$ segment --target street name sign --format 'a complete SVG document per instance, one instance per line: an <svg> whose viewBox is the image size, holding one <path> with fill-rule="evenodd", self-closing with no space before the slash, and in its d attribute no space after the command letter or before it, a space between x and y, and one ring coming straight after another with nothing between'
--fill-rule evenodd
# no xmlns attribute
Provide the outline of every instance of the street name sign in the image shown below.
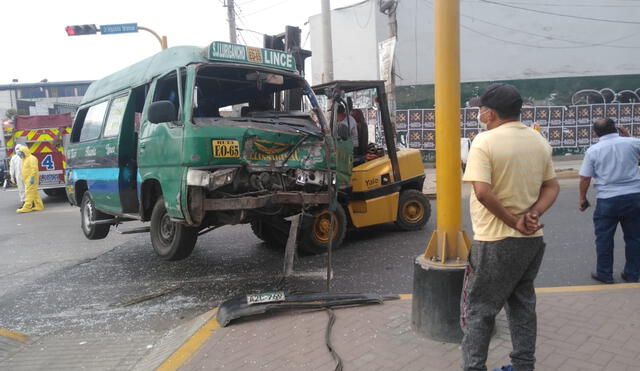
<svg viewBox="0 0 640 371"><path fill-rule="evenodd" d="M105 34L112 34L129 33L133 33L138 32L138 28L137 23L129 23L125 24L120 24L100 25L100 33L104 35Z"/></svg>

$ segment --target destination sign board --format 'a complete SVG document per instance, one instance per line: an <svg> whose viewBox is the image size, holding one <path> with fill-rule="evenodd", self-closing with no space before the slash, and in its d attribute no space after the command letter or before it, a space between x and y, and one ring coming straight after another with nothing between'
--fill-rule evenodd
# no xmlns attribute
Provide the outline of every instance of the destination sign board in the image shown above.
<svg viewBox="0 0 640 371"><path fill-rule="evenodd" d="M138 28L137 23L129 23L125 24L120 24L100 25L100 34L110 34L129 33L133 33L138 32Z"/></svg>
<svg viewBox="0 0 640 371"><path fill-rule="evenodd" d="M229 61L241 63L246 63L287 70L292 71L296 71L296 66L295 59L292 54L283 51L277 50L253 47L243 45L217 41L210 44L208 51L208 59L220 61Z"/></svg>

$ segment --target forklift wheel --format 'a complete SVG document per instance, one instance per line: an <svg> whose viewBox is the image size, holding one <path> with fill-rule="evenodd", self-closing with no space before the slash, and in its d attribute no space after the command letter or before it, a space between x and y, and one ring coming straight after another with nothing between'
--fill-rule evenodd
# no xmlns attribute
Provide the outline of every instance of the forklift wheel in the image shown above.
<svg viewBox="0 0 640 371"><path fill-rule="evenodd" d="M338 248L342 242L345 236L347 224L347 220L345 212L341 205L337 205L335 214L330 211L327 207L321 207L314 210L311 216L304 218L300 234L299 250L304 253L312 255L326 253L329 241L331 217L333 214L333 232L332 249Z"/></svg>
<svg viewBox="0 0 640 371"><path fill-rule="evenodd" d="M401 192L399 199L396 224L401 230L409 231L421 229L429 220L431 212L429 201L423 193L414 189L409 189Z"/></svg>

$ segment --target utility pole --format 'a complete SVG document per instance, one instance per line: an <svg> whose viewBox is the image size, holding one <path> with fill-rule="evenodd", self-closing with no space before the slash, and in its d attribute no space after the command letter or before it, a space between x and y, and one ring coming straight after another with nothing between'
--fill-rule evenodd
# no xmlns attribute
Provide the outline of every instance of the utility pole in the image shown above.
<svg viewBox="0 0 640 371"><path fill-rule="evenodd" d="M334 80L333 67L332 39L331 24L331 17L330 0L322 0L322 14L321 18L322 22L323 48L323 66L322 83L329 82Z"/></svg>
<svg viewBox="0 0 640 371"><path fill-rule="evenodd" d="M460 312L460 300L466 264L471 243L461 225L461 183L459 111L460 95L460 0L434 0L435 70L436 147L437 213L437 228L433 233L424 254L417 257L414 266L414 282L412 316L412 326L415 331L434 340L449 342L459 342L462 338L462 331L459 324Z"/></svg>
<svg viewBox="0 0 640 371"><path fill-rule="evenodd" d="M235 9L234 0L226 0L227 13L228 17L229 33L229 39L231 43L237 43L237 38L235 16ZM232 105L232 112L233 116L240 116L241 110L241 105Z"/></svg>
<svg viewBox="0 0 640 371"><path fill-rule="evenodd" d="M389 80L385 83L385 87L392 125L395 133L395 119L396 105L395 82L395 56L391 55L391 70ZM388 16L388 23L390 35L390 38L397 40L397 22L396 11L398 4L398 0L387 0L380 2L380 11Z"/></svg>
<svg viewBox="0 0 640 371"><path fill-rule="evenodd" d="M229 33L230 41L231 43L235 43L237 42L236 38L237 38L236 30L235 13L235 9L234 0L227 0L226 4L227 10L229 29Z"/></svg>

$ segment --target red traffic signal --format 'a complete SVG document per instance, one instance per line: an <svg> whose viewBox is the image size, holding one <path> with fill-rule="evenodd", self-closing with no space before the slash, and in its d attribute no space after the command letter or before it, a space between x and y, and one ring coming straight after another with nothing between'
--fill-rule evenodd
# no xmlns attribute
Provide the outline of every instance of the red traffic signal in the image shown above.
<svg viewBox="0 0 640 371"><path fill-rule="evenodd" d="M65 32L66 30L68 36L88 35L93 34L97 34L98 30L95 24L89 24L85 25L77 25L69 26L65 27Z"/></svg>

